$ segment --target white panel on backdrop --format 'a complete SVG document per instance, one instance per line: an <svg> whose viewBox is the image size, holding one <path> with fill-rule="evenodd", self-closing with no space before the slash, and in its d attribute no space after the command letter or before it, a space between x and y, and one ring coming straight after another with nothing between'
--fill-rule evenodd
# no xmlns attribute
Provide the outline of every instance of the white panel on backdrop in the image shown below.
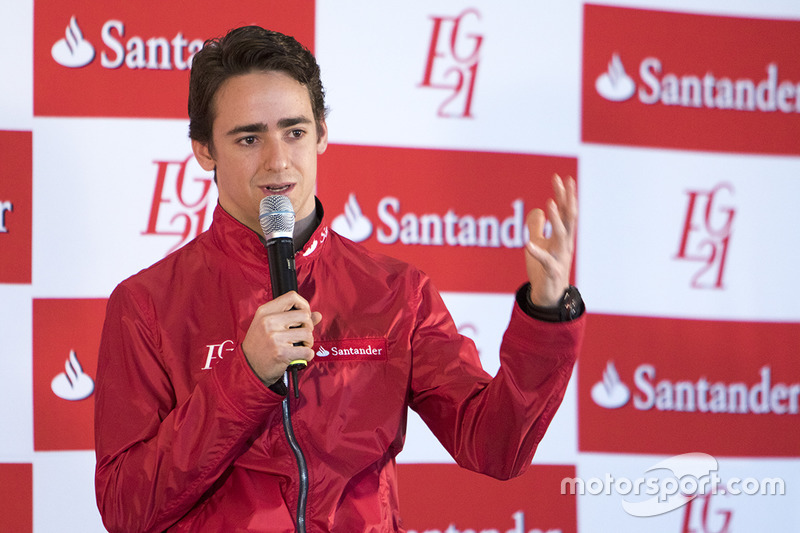
<svg viewBox="0 0 800 533"><path fill-rule="evenodd" d="M55 531L90 533L97 532L105 532L95 499L94 478L95 456L94 452L38 452L35 457L33 470L34 504L34 532L39 533L47 533Z"/></svg>
<svg viewBox="0 0 800 533"><path fill-rule="evenodd" d="M767 321L799 321L800 288L790 281L796 277L796 265L800 257L796 244L800 241L800 229L793 216L800 193L800 158L724 155L695 152L584 146L580 163L581 182L579 195L583 200L578 241L578 278L583 293L596 313Z"/></svg>
<svg viewBox="0 0 800 533"><path fill-rule="evenodd" d="M571 483L563 485L566 492L575 491L578 495L578 521L580 533L606 533L610 531L653 531L679 533L705 533L733 531L794 531L789 524L800 524L800 511L792 494L792 484L800 475L800 462L788 460L742 460L709 456L705 457L712 469L702 476L698 468L689 466L678 456L667 457L645 455L583 454L576 473L577 482L574 490ZM658 512L666 509L677 496L673 488L683 485L690 489L696 481L699 487L718 485L718 491L708 490L690 502L663 513L645 517L644 511ZM642 504L651 498L656 498L655 505ZM636 504L624 509L623 502Z"/></svg>
<svg viewBox="0 0 800 533"><path fill-rule="evenodd" d="M188 121L170 120L80 119L37 119L34 137L34 200L33 277L37 295L52 297L106 297L120 281L162 258L174 247L196 234L200 225L208 226L216 201L216 187L210 182L211 176L200 168L193 157L188 136ZM178 174L184 170L182 187L178 187ZM151 224L159 233L147 232ZM185 240L181 235L185 230L191 233ZM154 220L154 210L158 210L158 220Z"/></svg>
<svg viewBox="0 0 800 533"><path fill-rule="evenodd" d="M33 104L33 0L23 0L4 2L0 19L0 70L2 82L0 89L0 130L30 130L32 126Z"/></svg>
<svg viewBox="0 0 800 533"><path fill-rule="evenodd" d="M437 2L332 2L323 0L317 4L317 54L330 108L329 127L331 142L357 144L546 153L556 155L575 154L578 141L580 58L580 4L576 2L495 2L484 0L469 3ZM463 82L459 90L435 88L458 83Z"/></svg>
<svg viewBox="0 0 800 533"><path fill-rule="evenodd" d="M515 296L509 294L466 293L442 292L442 296L460 332L474 341L478 350L483 368L492 375L496 374L500 366L499 348L510 318ZM533 463L546 464L574 464L577 458L576 380L571 379L563 400L536 452ZM452 459L417 414L410 410L405 448L398 457L398 462L411 463L453 463Z"/></svg>
<svg viewBox="0 0 800 533"><path fill-rule="evenodd" d="M790 17L795 18L800 16L800 5L794 0L766 0L762 1L748 0L730 0L723 2L716 0L616 0L600 2L581 2L587 4L597 4L667 11L677 11L689 13L721 15L743 16L757 18L771 18Z"/></svg>
<svg viewBox="0 0 800 533"><path fill-rule="evenodd" d="M32 323L30 319L32 315L31 290L30 285L0 285L0 339L2 354L0 358L0 430L0 462L31 460L33 448L32 366L30 356L32 349Z"/></svg>

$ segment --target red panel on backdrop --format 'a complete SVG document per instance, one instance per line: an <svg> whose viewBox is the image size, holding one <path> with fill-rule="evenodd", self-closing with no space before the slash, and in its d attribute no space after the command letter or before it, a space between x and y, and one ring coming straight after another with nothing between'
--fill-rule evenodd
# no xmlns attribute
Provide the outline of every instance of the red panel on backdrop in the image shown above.
<svg viewBox="0 0 800 533"><path fill-rule="evenodd" d="M31 283L32 193L32 133L27 131L0 131L0 211L0 277L0 283Z"/></svg>
<svg viewBox="0 0 800 533"><path fill-rule="evenodd" d="M63 450L94 450L93 423L94 399L93 395L98 353L107 300L103 299L33 299L34 449L38 451Z"/></svg>
<svg viewBox="0 0 800 533"><path fill-rule="evenodd" d="M399 497L403 525L410 531L493 531L515 533L527 533L532 530L570 532L577 532L576 498L574 494L561 494L562 479L575 477L575 467L570 465L534 465L522 476L506 481L501 481L466 470L456 465L430 464L399 464L398 469Z"/></svg>
<svg viewBox="0 0 800 533"><path fill-rule="evenodd" d="M201 46L205 39L221 36L235 26L256 24L295 36L303 44L313 50L315 3L309 0L288 3L272 0L253 3L224 3L208 0L188 2L128 2L121 0L92 3L79 3L59 0L34 3L34 116L85 116L187 118L187 94L190 58Z"/></svg>
<svg viewBox="0 0 800 533"><path fill-rule="evenodd" d="M412 263L430 275L439 290L512 293L527 279L524 266L524 219L531 209L544 207L547 199L552 197L551 177L554 173L576 177L578 161L574 158L518 154L338 145L331 145L319 161L318 194L326 209L326 216L333 229L373 250Z"/></svg>
<svg viewBox="0 0 800 533"><path fill-rule="evenodd" d="M580 451L662 454L698 452L724 456L800 457L800 369L796 348L800 345L800 324L732 322L593 315L588 319L586 336L578 369L579 405L579 447Z"/></svg>
<svg viewBox="0 0 800 533"><path fill-rule="evenodd" d="M32 464L25 463L17 464L0 464L0 518L0 530L7 532L24 533L33 531L33 495Z"/></svg>
<svg viewBox="0 0 800 533"><path fill-rule="evenodd" d="M686 149L779 154L800 154L800 63L795 59L800 43L800 21L755 19L685 14L591 5L585 5L584 12L582 138L587 142Z"/></svg>

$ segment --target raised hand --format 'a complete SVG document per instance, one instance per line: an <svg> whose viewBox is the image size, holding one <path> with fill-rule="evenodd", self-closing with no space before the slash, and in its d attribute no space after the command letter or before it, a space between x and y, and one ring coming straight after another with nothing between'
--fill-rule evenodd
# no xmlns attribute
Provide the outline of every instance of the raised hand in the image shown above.
<svg viewBox="0 0 800 533"><path fill-rule="evenodd" d="M544 307L551 307L557 305L562 295L569 285L571 268L574 252L578 210L576 187L575 180L570 176L564 184L560 176L554 174L552 182L554 191L554 199L548 199L545 209L547 213L540 209L535 209L530 212L526 221L530 234L530 240L525 246L526 269L531 286L530 298L533 304ZM549 237L545 237L544 231L547 219L551 223L552 231Z"/></svg>

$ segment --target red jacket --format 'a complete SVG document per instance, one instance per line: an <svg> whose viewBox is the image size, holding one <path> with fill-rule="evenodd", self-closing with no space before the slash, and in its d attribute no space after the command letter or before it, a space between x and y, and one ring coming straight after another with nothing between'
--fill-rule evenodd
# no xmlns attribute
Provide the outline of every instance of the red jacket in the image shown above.
<svg viewBox="0 0 800 533"><path fill-rule="evenodd" d="M459 465L502 479L523 473L561 400L583 336L584 320L552 324L533 320L516 305L500 351L501 366L494 380L481 369L474 343L460 336L438 293L424 274L405 263L370 252L332 232L323 222L296 258L299 291L324 318L314 331L316 356L300 375L300 398L287 397L293 431L307 465L308 487L304 519L308 532L402 531L398 507L395 456L403 447L407 406L417 411ZM300 471L282 423L282 396L265 387L249 367L240 346L257 307L272 299L265 248L257 235L217 207L211 229L180 250L120 284L109 299L99 357L96 398L96 497L105 525L111 531L294 531L298 517Z"/></svg>

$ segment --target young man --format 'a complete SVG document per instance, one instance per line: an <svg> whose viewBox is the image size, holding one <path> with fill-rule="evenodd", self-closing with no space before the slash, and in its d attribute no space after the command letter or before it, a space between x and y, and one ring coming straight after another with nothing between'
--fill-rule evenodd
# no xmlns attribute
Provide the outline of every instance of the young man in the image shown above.
<svg viewBox="0 0 800 533"><path fill-rule="evenodd" d="M315 58L292 38L256 27L245 27L209 43L194 57L190 85L190 134L196 158L205 169L215 172L220 198L210 229L180 250L120 284L110 297L100 350L96 399L97 501L109 531L403 531L398 505L394 458L403 446L407 408L415 409L460 465L502 479L523 473L561 400L578 353L584 327L582 300L568 284L577 213L575 183L554 178L555 200L548 202L547 215L554 229L550 238L542 237L545 215L537 209L527 219L532 239L525 253L529 281L519 291L501 350L501 367L493 380L482 369L473 343L460 335L429 278L408 264L367 251L331 231L314 192L317 158L328 146L323 93ZM274 193L288 196L296 213L295 238L298 291L272 299L267 258L258 220L259 200ZM300 378L300 398L288 394L283 379L290 360L309 361ZM347 347L342 356L320 356L331 346Z"/></svg>

